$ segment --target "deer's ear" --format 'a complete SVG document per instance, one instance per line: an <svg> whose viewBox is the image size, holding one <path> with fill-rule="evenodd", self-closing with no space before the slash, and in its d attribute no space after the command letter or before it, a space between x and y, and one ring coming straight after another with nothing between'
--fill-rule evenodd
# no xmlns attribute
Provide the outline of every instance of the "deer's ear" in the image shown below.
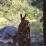
<svg viewBox="0 0 46 46"><path fill-rule="evenodd" d="M21 20L22 18L22 14L20 14Z"/></svg>
<svg viewBox="0 0 46 46"><path fill-rule="evenodd" d="M27 14L26 13L24 17L26 17Z"/></svg>
<svg viewBox="0 0 46 46"><path fill-rule="evenodd" d="M24 20L26 18L26 14L25 13Z"/></svg>

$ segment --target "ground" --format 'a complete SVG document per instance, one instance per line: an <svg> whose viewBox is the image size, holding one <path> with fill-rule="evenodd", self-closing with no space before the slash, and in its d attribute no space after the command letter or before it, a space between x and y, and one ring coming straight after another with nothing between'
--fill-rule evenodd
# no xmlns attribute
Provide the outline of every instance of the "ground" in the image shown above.
<svg viewBox="0 0 46 46"><path fill-rule="evenodd" d="M2 39L0 37L0 46L10 46L8 45L13 46L13 45L11 42L10 44L7 42L11 41L12 42L12 39L6 39L8 40ZM44 46L43 43L44 42L31 42L30 46ZM17 45L16 44L16 46L17 46Z"/></svg>

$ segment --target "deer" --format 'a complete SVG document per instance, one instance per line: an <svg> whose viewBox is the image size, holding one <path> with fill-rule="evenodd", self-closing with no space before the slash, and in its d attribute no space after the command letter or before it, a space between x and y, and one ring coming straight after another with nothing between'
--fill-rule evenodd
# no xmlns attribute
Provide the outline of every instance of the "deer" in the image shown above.
<svg viewBox="0 0 46 46"><path fill-rule="evenodd" d="M30 39L30 27L31 27L31 25L29 21L24 19L26 18L27 14L26 13L24 17L22 17L22 14L20 14L20 17L21 17L21 21L18 27L18 32L21 32L25 40L26 39L26 41L25 42L27 42L25 44L27 44L27 45L25 45L25 46L30 46L29 44L30 44L31 39ZM22 40L24 42L24 40ZM24 43L23 43L24 44ZM24 46L24 45L23 46Z"/></svg>
<svg viewBox="0 0 46 46"><path fill-rule="evenodd" d="M16 46L16 43L19 43L19 41L22 41L23 37L21 33L19 33L19 32L15 34L12 39L13 39L13 45Z"/></svg>
<svg viewBox="0 0 46 46"><path fill-rule="evenodd" d="M19 45L20 46L30 46L30 40L31 42L30 35L30 23L27 19L26 21L25 19L27 15L25 14L24 18L23 16L22 18L22 14L20 14L21 20L21 21L18 27L18 33L15 34L12 39L13 39L13 45L16 46L17 41Z"/></svg>

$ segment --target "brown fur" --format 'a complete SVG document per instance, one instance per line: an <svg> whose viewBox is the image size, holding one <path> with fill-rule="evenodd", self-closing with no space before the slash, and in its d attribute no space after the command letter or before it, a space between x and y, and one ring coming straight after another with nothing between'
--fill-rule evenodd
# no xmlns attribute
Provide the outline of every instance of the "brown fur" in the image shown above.
<svg viewBox="0 0 46 46"><path fill-rule="evenodd" d="M18 44L20 40L21 42L23 38L22 34L18 33L15 35L14 35L12 39L13 39L13 45L16 46L15 44L18 42Z"/></svg>
<svg viewBox="0 0 46 46"><path fill-rule="evenodd" d="M27 20L25 20L26 14L25 15L23 18L21 13L20 15L21 19L21 22L18 27L18 33L17 34L13 36L13 45L15 46L15 45L18 41L19 46L30 46L30 22ZM25 39L27 40L24 40Z"/></svg>
<svg viewBox="0 0 46 46"><path fill-rule="evenodd" d="M25 40L26 44L26 45L24 46L29 46L30 40L30 22L27 20L25 20L26 14L25 15L23 18L21 13L20 15L21 19L21 23L19 24L18 31L22 33L24 38L26 38L26 42ZM24 42L24 41L23 40L23 42ZM29 45L27 45L27 44L28 44Z"/></svg>

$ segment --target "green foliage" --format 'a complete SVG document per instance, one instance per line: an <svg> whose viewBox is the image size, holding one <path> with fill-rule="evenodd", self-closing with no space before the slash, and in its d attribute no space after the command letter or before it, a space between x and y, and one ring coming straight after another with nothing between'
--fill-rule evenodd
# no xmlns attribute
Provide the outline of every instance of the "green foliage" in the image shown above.
<svg viewBox="0 0 46 46"><path fill-rule="evenodd" d="M31 5L36 7L40 9L41 11L43 8L43 0L33 0L31 3Z"/></svg>
<svg viewBox="0 0 46 46"><path fill-rule="evenodd" d="M38 22L33 22L31 26L31 27L32 34L36 34L44 32L43 31L42 23Z"/></svg>
<svg viewBox="0 0 46 46"><path fill-rule="evenodd" d="M1 25L6 26L5 25L11 25L12 24L18 27L18 26L20 22L20 13L24 14L22 15L24 16L26 12L27 16L26 19L30 21L31 23L34 22L38 21L37 18L40 19L37 17L41 17L42 15L42 10L38 9L38 8L31 5L30 2L35 1L33 0L0 0L0 17L5 18L7 20L8 20L7 24L4 20L3 18L3 20L3 22L5 22L5 24L3 25L2 22L1 22L0 23ZM1 21L2 21L1 19L0 21ZM38 0L38 2L39 2L39 1ZM30 5L29 6L29 4L30 4ZM40 8L41 8L41 7L40 6Z"/></svg>
<svg viewBox="0 0 46 46"><path fill-rule="evenodd" d="M43 17L41 17L40 22L43 22Z"/></svg>

